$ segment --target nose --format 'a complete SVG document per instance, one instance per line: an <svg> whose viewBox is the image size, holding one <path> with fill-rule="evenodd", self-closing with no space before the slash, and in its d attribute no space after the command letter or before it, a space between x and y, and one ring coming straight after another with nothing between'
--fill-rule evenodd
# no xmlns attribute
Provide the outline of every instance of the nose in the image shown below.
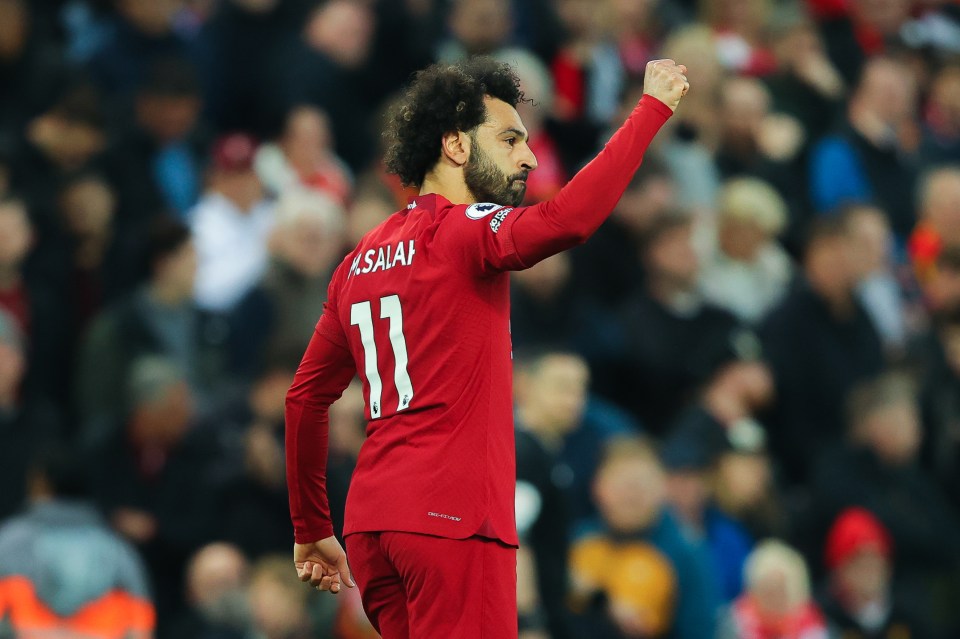
<svg viewBox="0 0 960 639"><path fill-rule="evenodd" d="M539 166L535 155L526 143L524 145L524 153L520 160L520 165L521 169L528 172L534 170Z"/></svg>

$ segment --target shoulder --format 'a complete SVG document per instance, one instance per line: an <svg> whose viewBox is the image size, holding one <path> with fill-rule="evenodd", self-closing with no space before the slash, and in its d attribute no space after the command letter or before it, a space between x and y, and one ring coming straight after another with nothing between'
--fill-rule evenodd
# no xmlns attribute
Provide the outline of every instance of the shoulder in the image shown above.
<svg viewBox="0 0 960 639"><path fill-rule="evenodd" d="M36 531L29 519L29 515L20 515L11 518L0 527L0 577L14 573L23 572L22 563L31 555L30 550Z"/></svg>
<svg viewBox="0 0 960 639"><path fill-rule="evenodd" d="M498 232L500 226L508 215L516 209L513 207L487 202L468 204L456 204L446 203L437 207L436 214L436 222L451 226L463 227L467 229L488 226L494 233Z"/></svg>

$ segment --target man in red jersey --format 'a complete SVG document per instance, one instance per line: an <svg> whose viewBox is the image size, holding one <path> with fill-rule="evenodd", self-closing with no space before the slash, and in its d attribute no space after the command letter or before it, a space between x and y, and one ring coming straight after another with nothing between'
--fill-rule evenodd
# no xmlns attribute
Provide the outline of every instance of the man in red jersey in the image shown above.
<svg viewBox="0 0 960 639"><path fill-rule="evenodd" d="M516 596L515 453L511 392L512 385L508 271L523 269L586 240L609 215L638 167L647 146L689 88L685 67L665 59L647 64L643 99L605 148L550 201L522 208L526 177L537 165L515 107L523 97L510 67L483 57L452 65L434 65L418 73L388 123L387 167L421 192L410 205L365 235L332 276L326 305L286 400L287 476L295 535L294 560L301 580L333 593L353 583L343 550L333 535L325 487L328 409L359 371L366 403L367 439L361 450L347 500L344 533L367 615L385 639L439 637L503 639L517 636Z"/></svg>

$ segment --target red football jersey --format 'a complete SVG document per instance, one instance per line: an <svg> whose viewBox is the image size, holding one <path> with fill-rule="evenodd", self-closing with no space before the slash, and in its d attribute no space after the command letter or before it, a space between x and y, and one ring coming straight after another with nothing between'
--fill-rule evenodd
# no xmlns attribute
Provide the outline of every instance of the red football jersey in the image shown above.
<svg viewBox="0 0 960 639"><path fill-rule="evenodd" d="M344 533L396 530L461 539L478 534L518 544L514 516L515 468L508 274L587 239L610 213L639 165L645 148L672 111L647 95L598 157L573 178L553 200L528 207L508 207L487 203L455 205L437 195L424 195L366 235L335 272L328 289L328 301L287 399L287 471L292 515L297 541L304 544L332 534L325 491L327 409L358 371L362 381L369 424L347 499Z"/></svg>

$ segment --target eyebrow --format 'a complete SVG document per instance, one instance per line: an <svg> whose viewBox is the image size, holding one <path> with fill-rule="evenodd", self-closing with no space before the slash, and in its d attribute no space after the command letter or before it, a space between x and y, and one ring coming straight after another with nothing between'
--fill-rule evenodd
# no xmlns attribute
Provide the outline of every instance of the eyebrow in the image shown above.
<svg viewBox="0 0 960 639"><path fill-rule="evenodd" d="M504 130L498 135L502 135L501 136L505 134L512 133L516 135L525 141L529 135L524 131L516 128L511 127Z"/></svg>

